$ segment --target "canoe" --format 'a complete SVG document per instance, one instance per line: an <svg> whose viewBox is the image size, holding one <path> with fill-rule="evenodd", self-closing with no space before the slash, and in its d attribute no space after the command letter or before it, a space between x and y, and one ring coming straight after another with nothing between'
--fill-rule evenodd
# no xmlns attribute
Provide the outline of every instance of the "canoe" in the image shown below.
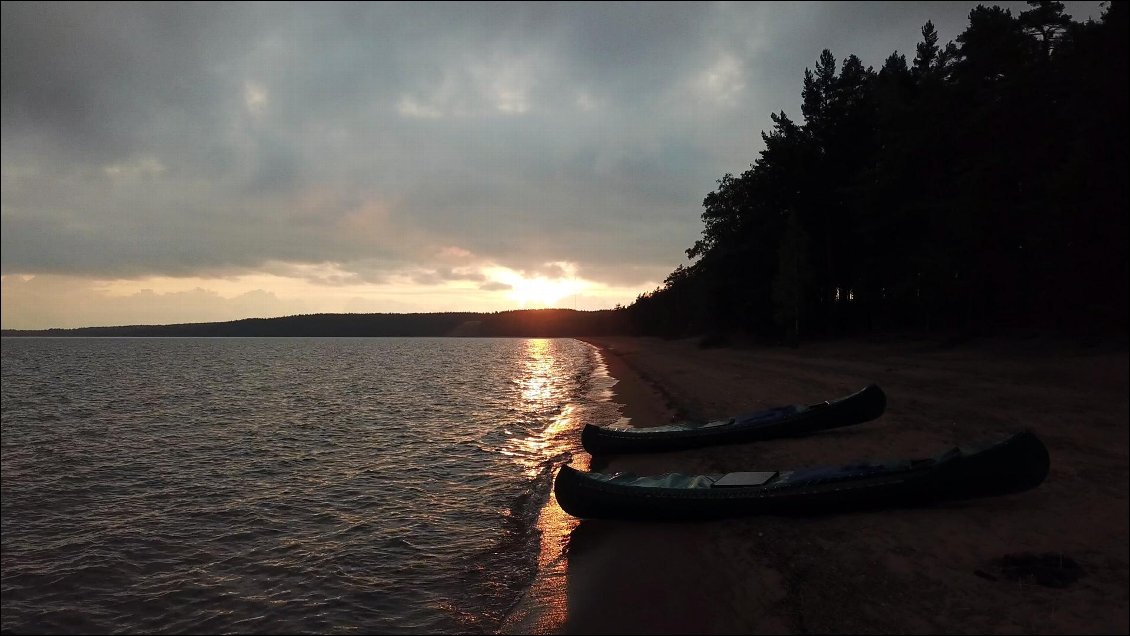
<svg viewBox="0 0 1130 636"><path fill-rule="evenodd" d="M804 435L818 431L859 424L879 417L885 409L886 399L884 392L876 385L872 384L857 392L844 398L807 405L784 406L699 425L683 424L642 428L632 427L601 427L590 424L585 426L582 432L582 445L591 455L671 451L712 445L738 443Z"/></svg>
<svg viewBox="0 0 1130 636"><path fill-rule="evenodd" d="M1046 478L1049 468L1048 450L1033 432L1022 432L998 442L971 449L956 448L930 459L865 462L843 466L703 475L668 474L656 476L639 476L629 473L607 474L579 471L565 464L557 475L554 488L557 502L565 512L577 518L658 519L703 519L758 514L809 514L875 508L925 505L937 501L1003 495L1035 488Z"/></svg>

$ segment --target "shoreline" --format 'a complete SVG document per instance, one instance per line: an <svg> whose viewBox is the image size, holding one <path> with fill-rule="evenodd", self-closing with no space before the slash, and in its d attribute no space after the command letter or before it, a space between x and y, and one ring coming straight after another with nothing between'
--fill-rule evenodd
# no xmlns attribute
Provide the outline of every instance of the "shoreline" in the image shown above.
<svg viewBox="0 0 1130 636"><path fill-rule="evenodd" d="M555 629L556 634L647 633L668 634L749 631L732 620L733 607L727 578L710 575L725 570L727 556L711 549L721 537L699 522L647 524L619 521L590 520L580 522L570 538L565 620ZM648 427L689 419L705 419L701 405L674 385L665 385L637 363L637 338L587 338L577 338L597 348L611 376L616 379L612 397L631 426ZM701 451L687 451L657 455L632 455L592 459L592 470L607 472L659 473L672 471L701 472L708 469ZM767 615L756 632L787 632L786 623Z"/></svg>
<svg viewBox="0 0 1130 636"><path fill-rule="evenodd" d="M1128 625L1128 572L1127 352L993 342L947 348L921 341L816 343L803 348L699 349L693 342L611 337L581 339L597 347L615 384L612 397L634 426L676 419L722 417L746 410L839 397L876 381L891 398L885 415L872 423L809 437L653 455L598 458L592 468L606 472L711 472L845 463L859 459L929 456L950 447L1024 427L1036 431L1052 452L1052 474L1038 489L1017 495L915 509L804 518L760 517L693 523L580 522L567 538L562 622L539 625L541 633L927 632L1126 633ZM976 576L992 559L1023 552L1062 554L1081 563L1085 577L1063 590Z"/></svg>
<svg viewBox="0 0 1130 636"><path fill-rule="evenodd" d="M590 337L580 337L576 339L595 347L602 360L608 375L616 381L611 389L613 402L618 404L623 418L629 419L632 426L643 427L666 424L685 416L685 408L678 402L676 397L669 393L660 385L650 379L638 369L612 345Z"/></svg>
<svg viewBox="0 0 1130 636"><path fill-rule="evenodd" d="M567 551L579 522L561 511L551 487L536 524L541 534L538 569L534 580L503 621L498 633L509 634L547 634L568 633L567 584L569 576ZM653 425L667 422L675 418L675 412L659 388L633 371L626 361L609 348L585 338L574 338L594 348L600 364L594 372L594 379L599 381L603 375L610 384L608 401L619 416L619 423L627 422L634 426L649 423ZM599 459L590 458L580 447L580 429L587 422L578 422L579 426L569 433L575 437L576 451L571 462L583 469L601 470L604 465ZM617 423L609 421L600 424Z"/></svg>

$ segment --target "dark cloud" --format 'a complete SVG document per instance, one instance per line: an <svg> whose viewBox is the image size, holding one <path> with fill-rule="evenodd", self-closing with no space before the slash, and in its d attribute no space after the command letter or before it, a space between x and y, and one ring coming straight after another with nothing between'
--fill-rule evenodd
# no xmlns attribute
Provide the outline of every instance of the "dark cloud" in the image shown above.
<svg viewBox="0 0 1130 636"><path fill-rule="evenodd" d="M419 271L411 276L412 281L424 285L436 285L451 281L470 282L481 282L485 280L485 276L481 272L464 269L455 269L447 267L442 267L432 270L425 270Z"/></svg>
<svg viewBox="0 0 1130 636"><path fill-rule="evenodd" d="M482 279L472 265L491 263L550 276L555 262L576 263L578 275L621 286L658 281L678 263L699 232L700 202L724 172L741 172L755 158L769 113L784 109L798 119L800 78L825 46L877 66L895 48L911 56L921 23L932 18L946 41L963 29L971 3L564 4L2 4L2 229L0 270L93 276L196 275L268 269L282 263L337 263L340 271L303 276L329 286L382 280L404 271L421 283ZM1098 15L1097 3L1067 3L1076 18ZM469 253L459 264L442 254Z"/></svg>

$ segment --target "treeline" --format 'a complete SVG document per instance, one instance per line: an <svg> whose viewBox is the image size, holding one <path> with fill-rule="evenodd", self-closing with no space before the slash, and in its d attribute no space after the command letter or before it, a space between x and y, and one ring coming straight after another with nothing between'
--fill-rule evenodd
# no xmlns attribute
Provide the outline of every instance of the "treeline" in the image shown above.
<svg viewBox="0 0 1130 636"><path fill-rule="evenodd" d="M678 267L657 290L641 295L628 310L640 333L669 336L738 331L795 342L798 337L898 328L972 330L1022 326L1068 330L1127 329L1128 195L1127 2L1111 2L1099 21L1074 22L1059 2L1034 2L1017 16L1002 8L980 6L970 12L968 29L945 46L929 21L911 59L895 51L876 72L852 54L840 62L826 49L803 79L802 123L775 113L760 156L741 176L726 174L704 201L702 238L686 251L692 264Z"/></svg>
<svg viewBox="0 0 1130 636"><path fill-rule="evenodd" d="M480 313L461 312L396 314L320 314L248 319L227 322L54 329L32 331L4 330L3 336L92 337L403 337L445 336L484 337L560 337L628 334L630 327L624 310L580 311L564 309L547 309Z"/></svg>

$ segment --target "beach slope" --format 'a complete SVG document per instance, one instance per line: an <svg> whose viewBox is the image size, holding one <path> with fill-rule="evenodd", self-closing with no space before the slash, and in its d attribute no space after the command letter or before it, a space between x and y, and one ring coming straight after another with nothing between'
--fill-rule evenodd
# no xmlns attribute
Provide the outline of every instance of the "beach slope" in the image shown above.
<svg viewBox="0 0 1130 636"><path fill-rule="evenodd" d="M887 413L877 421L807 437L662 454L595 458L592 468L606 472L719 472L847 463L855 460L931 456L955 445L973 443L1027 428L1035 431L1049 447L1053 467L1046 483L1019 495L909 509L809 517L762 517L695 523L582 522L570 536L565 593L566 616L559 630L568 633L1127 633L1128 626L1128 361L1125 349L1086 348L1041 339L980 341L950 348L921 340L845 341L809 345L796 350L776 348L698 348L694 342L628 338L593 338L617 384L614 391L632 425L647 426L684 418L718 418L754 409L840 397L875 381L888 393Z"/></svg>

